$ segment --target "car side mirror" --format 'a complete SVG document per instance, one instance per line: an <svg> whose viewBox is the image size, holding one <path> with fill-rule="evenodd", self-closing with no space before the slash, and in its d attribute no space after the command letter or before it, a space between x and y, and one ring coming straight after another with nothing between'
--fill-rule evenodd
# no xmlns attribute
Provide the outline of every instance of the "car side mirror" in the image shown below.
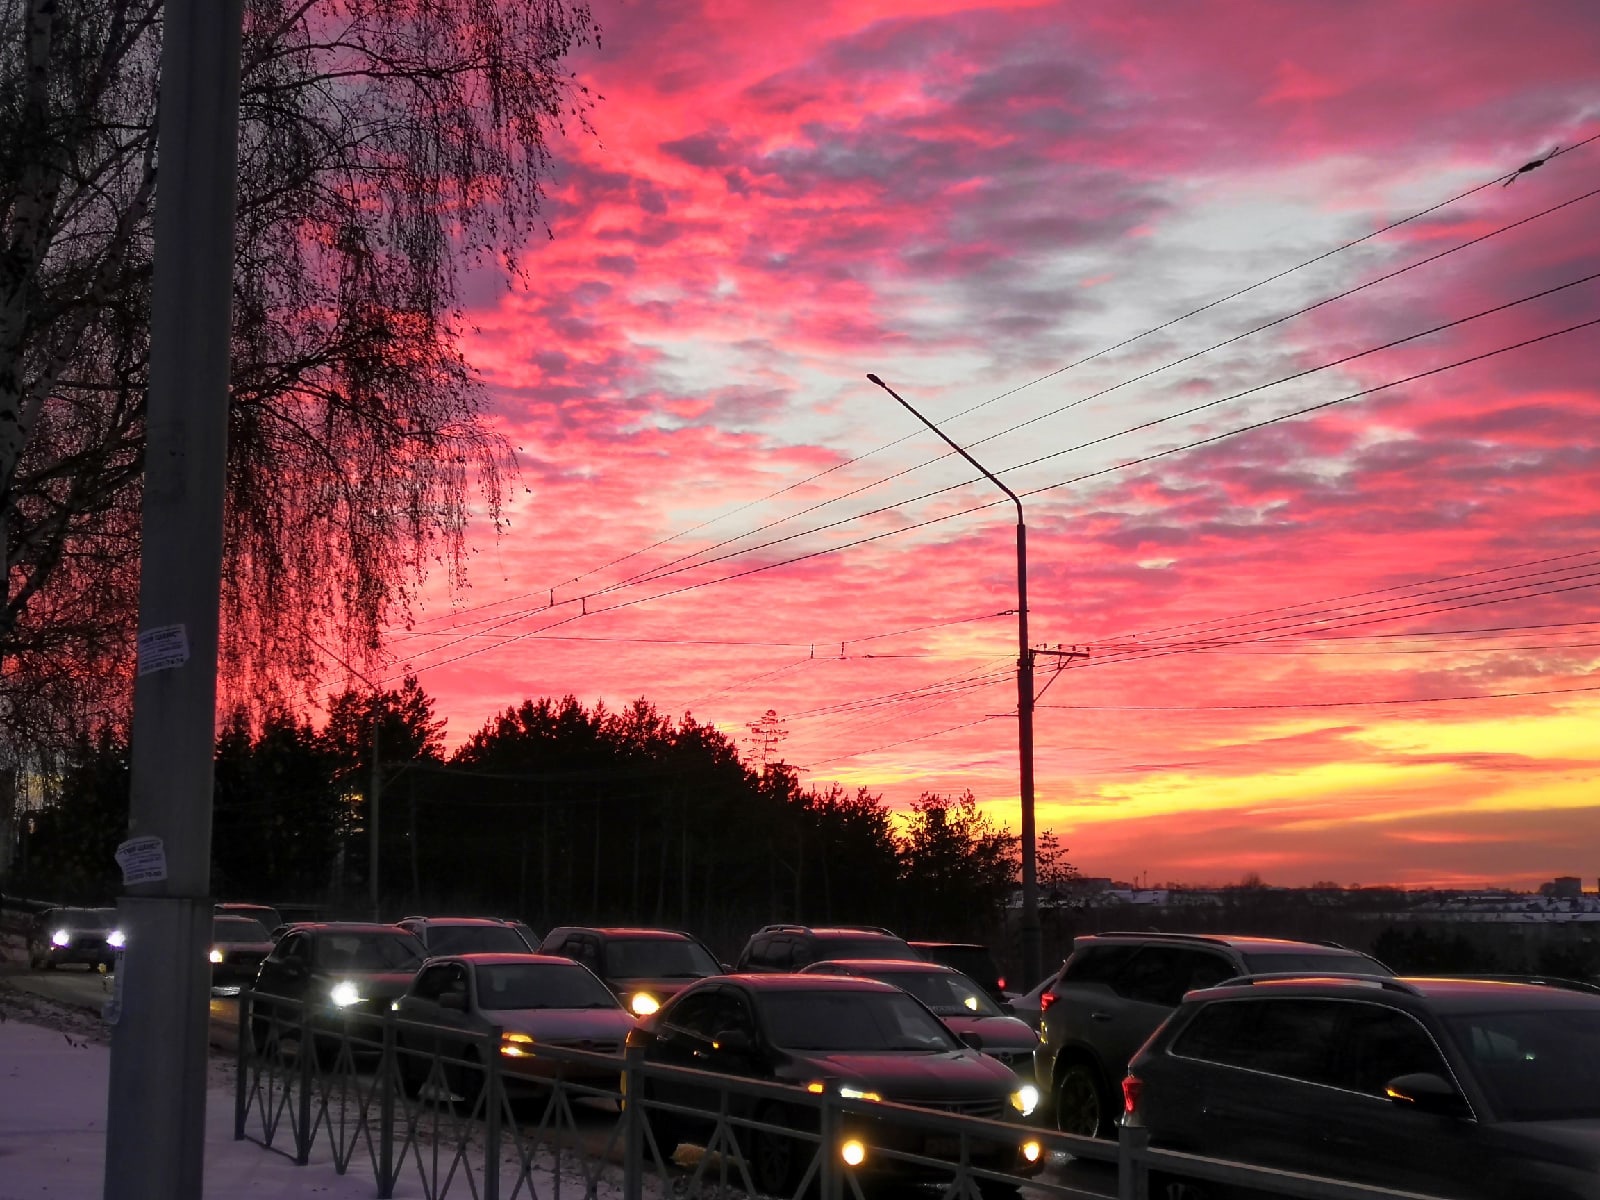
<svg viewBox="0 0 1600 1200"><path fill-rule="evenodd" d="M719 967L722 974L730 974L734 973L734 967L725 962L719 962Z"/></svg>
<svg viewBox="0 0 1600 1200"><path fill-rule="evenodd" d="M713 1047L728 1054L750 1054L755 1048L753 1039L746 1030L729 1028L720 1032L713 1039Z"/></svg>
<svg viewBox="0 0 1600 1200"><path fill-rule="evenodd" d="M457 1011L465 1012L468 1006L467 994L463 991L447 991L441 994L439 1001L441 1008Z"/></svg>
<svg viewBox="0 0 1600 1200"><path fill-rule="evenodd" d="M1385 1093L1395 1106L1443 1116L1460 1117L1468 1115L1469 1109L1464 1098L1448 1080L1434 1073L1420 1072L1403 1075L1390 1080L1385 1086Z"/></svg>
<svg viewBox="0 0 1600 1200"><path fill-rule="evenodd" d="M983 1047L983 1039L979 1033L972 1031L964 1032L959 1035L960 1041L970 1049L982 1051Z"/></svg>

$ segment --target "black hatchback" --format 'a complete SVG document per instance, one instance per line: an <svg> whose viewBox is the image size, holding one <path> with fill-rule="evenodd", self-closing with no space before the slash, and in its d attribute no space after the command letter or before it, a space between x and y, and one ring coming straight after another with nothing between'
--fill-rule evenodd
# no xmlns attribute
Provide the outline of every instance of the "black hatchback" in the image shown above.
<svg viewBox="0 0 1600 1200"><path fill-rule="evenodd" d="M1472 1200L1600 1200L1600 995L1547 985L1441 979L1374 978L1264 978L1192 992L1131 1063L1124 1083L1125 1125L1146 1128L1153 1146L1398 1190ZM1188 1196L1224 1196L1216 1184L1182 1181Z"/></svg>
<svg viewBox="0 0 1600 1200"><path fill-rule="evenodd" d="M558 927L549 933L538 948L538 953L559 955L580 962L600 978L635 1016L646 1016L656 1011L661 1003L696 980L723 973L724 967L706 946L687 932L654 928L618 927Z"/></svg>
<svg viewBox="0 0 1600 1200"><path fill-rule="evenodd" d="M373 923L329 922L295 925L281 937L258 970L250 1003L250 1030L257 1053L264 1053L299 1029L303 1014L321 1029L374 1041L381 1036L381 1017L408 988L425 958L424 946L414 935L396 926Z"/></svg>
<svg viewBox="0 0 1600 1200"><path fill-rule="evenodd" d="M629 1034L629 1045L643 1047L644 1062L782 1084L847 1100L902 1104L1019 1123L1030 1102L1010 1068L960 1042L924 1005L900 989L873 979L817 975L731 975L702 981L681 992ZM723 1096L710 1074L695 1081L646 1075L647 1118L663 1153L715 1130L714 1120L648 1105L651 1100L773 1127L763 1131L740 1125L735 1135L757 1191L773 1195L792 1195L817 1152L819 1109L798 1098L793 1102L728 1089ZM860 1176L918 1177L932 1168L898 1157L907 1154L948 1161L960 1156L959 1136L895 1121L893 1108L876 1117L864 1117L859 1105L843 1119L838 1144L822 1148ZM981 1168L1027 1175L1042 1164L1040 1146L1022 1127L1005 1140L975 1140L967 1146L968 1162ZM1014 1195L1015 1186L985 1180L979 1189ZM811 1138L782 1136L776 1129L810 1131Z"/></svg>

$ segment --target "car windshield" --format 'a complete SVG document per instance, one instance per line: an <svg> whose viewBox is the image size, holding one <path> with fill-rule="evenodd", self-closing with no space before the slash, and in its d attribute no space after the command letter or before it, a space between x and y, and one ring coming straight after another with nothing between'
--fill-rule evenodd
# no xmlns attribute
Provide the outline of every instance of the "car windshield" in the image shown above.
<svg viewBox="0 0 1600 1200"><path fill-rule="evenodd" d="M270 941L270 933L262 923L254 919L239 917L215 917L213 923L212 942L218 944L265 943Z"/></svg>
<svg viewBox="0 0 1600 1200"><path fill-rule="evenodd" d="M477 972L479 1006L485 1009L621 1009L617 999L589 970L575 963L517 963L508 964L478 965Z"/></svg>
<svg viewBox="0 0 1600 1200"><path fill-rule="evenodd" d="M828 958L837 960L858 959L882 959L912 961L925 961L922 955L899 939L887 936L863 936L855 938L829 938L819 943L818 950Z"/></svg>
<svg viewBox="0 0 1600 1200"><path fill-rule="evenodd" d="M607 940L605 948L605 973L608 978L639 979L700 978L721 973L720 965L704 947L691 940L671 938L624 938L612 937Z"/></svg>
<svg viewBox="0 0 1600 1200"><path fill-rule="evenodd" d="M1546 1121L1600 1118L1600 1006L1579 1008L1446 1015L1445 1021L1499 1118L1509 1121Z"/></svg>
<svg viewBox="0 0 1600 1200"><path fill-rule="evenodd" d="M424 955L421 945L412 935L403 932L392 934L375 932L329 933L318 938L315 954L317 966L334 971L400 971L413 970L420 965Z"/></svg>
<svg viewBox="0 0 1600 1200"><path fill-rule="evenodd" d="M107 931L114 927L115 909L61 909L51 913L46 922L54 928L64 928L87 931Z"/></svg>
<svg viewBox="0 0 1600 1200"><path fill-rule="evenodd" d="M922 1006L902 992L851 989L832 992L816 989L762 993L760 1002L769 1040L778 1047L794 1051L853 1052L943 1052L961 1048L946 1028Z"/></svg>
<svg viewBox="0 0 1600 1200"><path fill-rule="evenodd" d="M1002 1015L999 1009L977 984L960 972L935 970L919 971L902 971L871 973L873 977L898 987L914 996L939 1016L988 1017Z"/></svg>
<svg viewBox="0 0 1600 1200"><path fill-rule="evenodd" d="M453 955L471 953L526 953L527 947L520 935L512 927L499 925L471 926L437 925L427 927L427 946L429 955Z"/></svg>
<svg viewBox="0 0 1600 1200"><path fill-rule="evenodd" d="M1316 972L1336 974L1363 974L1392 976L1393 972L1374 959L1354 952L1283 952L1251 953L1244 956L1251 973L1258 974L1301 972Z"/></svg>

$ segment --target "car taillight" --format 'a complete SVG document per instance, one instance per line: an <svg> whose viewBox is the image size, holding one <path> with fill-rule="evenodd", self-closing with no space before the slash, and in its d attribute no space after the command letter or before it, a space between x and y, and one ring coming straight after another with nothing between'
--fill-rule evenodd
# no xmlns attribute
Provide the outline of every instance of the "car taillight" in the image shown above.
<svg viewBox="0 0 1600 1200"><path fill-rule="evenodd" d="M1006 979L1002 976L997 978L996 984L998 990L1004 991L1006 987Z"/></svg>
<svg viewBox="0 0 1600 1200"><path fill-rule="evenodd" d="M1144 1082L1138 1077L1129 1073L1122 1081L1124 1100L1125 1114L1132 1115L1136 1113Z"/></svg>
<svg viewBox="0 0 1600 1200"><path fill-rule="evenodd" d="M1051 991L1047 990L1040 996L1040 1008L1041 1016L1046 1012L1057 999L1056 995Z"/></svg>

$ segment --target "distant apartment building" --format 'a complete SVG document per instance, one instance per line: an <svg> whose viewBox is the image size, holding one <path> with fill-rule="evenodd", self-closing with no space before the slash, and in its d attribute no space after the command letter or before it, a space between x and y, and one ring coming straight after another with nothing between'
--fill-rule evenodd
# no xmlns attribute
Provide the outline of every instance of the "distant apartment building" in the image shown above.
<svg viewBox="0 0 1600 1200"><path fill-rule="evenodd" d="M1582 882L1580 877L1565 876L1557 878L1540 886L1540 895L1557 899L1579 899L1583 896Z"/></svg>

